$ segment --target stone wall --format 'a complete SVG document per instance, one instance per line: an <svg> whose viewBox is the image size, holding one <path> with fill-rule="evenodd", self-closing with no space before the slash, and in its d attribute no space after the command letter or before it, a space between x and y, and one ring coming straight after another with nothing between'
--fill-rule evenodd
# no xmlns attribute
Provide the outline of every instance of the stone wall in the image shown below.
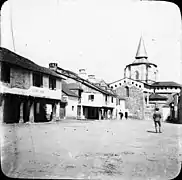
<svg viewBox="0 0 182 180"><path fill-rule="evenodd" d="M11 68L10 73L10 83L12 88L14 87L18 88L27 89L30 87L32 79L30 77L30 72L19 68Z"/></svg>
<svg viewBox="0 0 182 180"><path fill-rule="evenodd" d="M116 89L116 92L118 95L126 98L126 101L125 106L127 110L128 108L129 113L131 116L132 117L138 119L143 119L144 117L144 100L143 91L135 86L128 86L129 88L129 97L127 97L126 90L125 86L121 86Z"/></svg>

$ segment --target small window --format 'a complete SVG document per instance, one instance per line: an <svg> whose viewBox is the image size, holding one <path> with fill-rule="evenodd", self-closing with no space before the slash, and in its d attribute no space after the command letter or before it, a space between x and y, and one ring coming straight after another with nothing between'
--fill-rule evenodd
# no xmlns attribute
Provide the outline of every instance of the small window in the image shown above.
<svg viewBox="0 0 182 180"><path fill-rule="evenodd" d="M141 85L139 85L139 88L141 88Z"/></svg>
<svg viewBox="0 0 182 180"><path fill-rule="evenodd" d="M49 89L54 90L56 90L56 78L49 76Z"/></svg>
<svg viewBox="0 0 182 180"><path fill-rule="evenodd" d="M131 83L134 84L134 82Z"/></svg>
<svg viewBox="0 0 182 180"><path fill-rule="evenodd" d="M118 84L121 86L121 83Z"/></svg>
<svg viewBox="0 0 182 180"><path fill-rule="evenodd" d="M135 85L138 86L138 84Z"/></svg>
<svg viewBox="0 0 182 180"><path fill-rule="evenodd" d="M126 83L126 81L123 82Z"/></svg>
<svg viewBox="0 0 182 180"><path fill-rule="evenodd" d="M111 89L113 89L113 86L111 86Z"/></svg>
<svg viewBox="0 0 182 180"><path fill-rule="evenodd" d="M33 86L40 87L44 86L43 85L43 79L42 74L38 73L33 73Z"/></svg>
<svg viewBox="0 0 182 180"><path fill-rule="evenodd" d="M93 101L94 99L94 95L89 95L88 98L89 100Z"/></svg>
<svg viewBox="0 0 182 180"><path fill-rule="evenodd" d="M74 111L74 106L72 106L72 111Z"/></svg>
<svg viewBox="0 0 182 180"><path fill-rule="evenodd" d="M10 83L10 68L8 64L4 63L2 63L1 74L1 81L6 83Z"/></svg>
<svg viewBox="0 0 182 180"><path fill-rule="evenodd" d="M117 85L114 86L117 87Z"/></svg>

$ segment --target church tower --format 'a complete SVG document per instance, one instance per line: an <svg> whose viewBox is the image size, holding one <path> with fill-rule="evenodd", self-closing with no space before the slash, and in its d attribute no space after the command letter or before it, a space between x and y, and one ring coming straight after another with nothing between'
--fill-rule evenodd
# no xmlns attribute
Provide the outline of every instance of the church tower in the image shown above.
<svg viewBox="0 0 182 180"><path fill-rule="evenodd" d="M124 72L124 77L143 82L144 83L150 84L154 83L157 79L157 65L149 62L143 38L141 36L138 47L137 52L135 57L135 61L133 63L126 66Z"/></svg>

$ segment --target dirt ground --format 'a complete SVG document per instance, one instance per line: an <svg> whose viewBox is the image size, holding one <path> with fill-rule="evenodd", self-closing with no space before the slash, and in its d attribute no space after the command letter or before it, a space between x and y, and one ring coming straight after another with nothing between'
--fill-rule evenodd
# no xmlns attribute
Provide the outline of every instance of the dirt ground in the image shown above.
<svg viewBox="0 0 182 180"><path fill-rule="evenodd" d="M60 122L32 124L17 124L9 125L3 124L1 127L1 162L4 174L9 177L26 178L61 178L106 179L156 179L171 179L177 176L181 167L182 155L181 144L182 146L182 125L163 123L163 133L154 133L154 126L152 121L130 120L85 121L71 120L65 120Z"/></svg>

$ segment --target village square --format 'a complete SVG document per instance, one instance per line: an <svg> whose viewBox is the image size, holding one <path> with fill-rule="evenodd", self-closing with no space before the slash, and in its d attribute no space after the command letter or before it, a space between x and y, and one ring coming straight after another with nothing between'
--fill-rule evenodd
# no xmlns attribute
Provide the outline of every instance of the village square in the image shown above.
<svg viewBox="0 0 182 180"><path fill-rule="evenodd" d="M82 67L75 72L69 69L65 69L62 65L60 59L60 64L51 60L48 67L38 65L33 59L30 59L3 46L0 47L0 103L1 163L3 172L6 176L20 178L72 178L95 179L168 179L174 178L180 171L182 151L182 132L181 128L182 120L182 102L181 104L182 86L180 83L166 79L164 82L157 78L160 72L156 63L150 61L145 43L145 39L142 35L138 37L138 44L136 47L136 52L126 66L121 67L123 70L123 76L118 72L118 79L109 83L103 78L98 78L92 73L87 74L87 69ZM153 115L157 107L161 115L161 133L156 133Z"/></svg>

